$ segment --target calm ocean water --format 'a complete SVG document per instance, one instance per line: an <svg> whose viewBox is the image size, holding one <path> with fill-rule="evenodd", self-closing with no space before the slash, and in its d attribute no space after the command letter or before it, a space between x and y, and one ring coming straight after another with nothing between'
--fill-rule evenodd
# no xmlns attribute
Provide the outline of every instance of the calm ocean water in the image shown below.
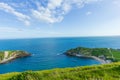
<svg viewBox="0 0 120 80"><path fill-rule="evenodd" d="M97 47L107 47L116 48L120 48L120 37L82 37L78 38L49 38L31 39L22 39L4 40L0 40L0 50L23 50L27 51L32 54L32 56L24 58L21 58L13 61L9 63L0 65L0 73L15 72L15 71L20 72L18 71L35 70L42 70L56 68L73 67L78 66L91 65L95 64L99 64L101 63L97 61L92 59L88 59L72 57L68 57L68 56L62 54L66 51L66 50L80 46L85 47L92 47L90 48Z"/></svg>

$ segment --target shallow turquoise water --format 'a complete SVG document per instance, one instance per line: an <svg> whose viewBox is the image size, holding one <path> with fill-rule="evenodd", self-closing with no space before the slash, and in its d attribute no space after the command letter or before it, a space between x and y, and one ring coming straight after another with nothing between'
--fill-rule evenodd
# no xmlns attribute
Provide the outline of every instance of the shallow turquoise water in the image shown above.
<svg viewBox="0 0 120 80"><path fill-rule="evenodd" d="M4 40L0 40L0 50L23 50L27 51L32 54L32 56L24 58L21 58L13 61L9 63L0 65L0 73L4 73L17 71L18 72L28 70L42 70L56 68L73 67L78 66L91 65L95 64L99 64L101 63L97 61L92 59L88 59L72 57L69 57L63 54L66 50L80 46L87 47L107 47L116 48L120 48L120 37L82 37L78 38L49 38L31 39L22 39Z"/></svg>

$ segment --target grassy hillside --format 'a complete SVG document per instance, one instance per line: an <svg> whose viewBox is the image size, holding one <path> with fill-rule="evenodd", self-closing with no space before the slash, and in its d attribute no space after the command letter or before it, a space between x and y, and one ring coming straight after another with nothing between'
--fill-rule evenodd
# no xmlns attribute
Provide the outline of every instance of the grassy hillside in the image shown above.
<svg viewBox="0 0 120 80"><path fill-rule="evenodd" d="M90 56L95 56L99 58L105 58L106 60L119 61L120 61L120 50L116 49L108 48L90 48L80 47L76 47L78 48L71 49L65 52L67 55L73 56L77 55Z"/></svg>
<svg viewBox="0 0 120 80"><path fill-rule="evenodd" d="M1 74L0 76L0 80L119 80L120 78L120 62L116 62L116 63L107 64L94 66L88 66L78 67L72 68L56 69L49 70L37 71L28 71L20 73L15 73Z"/></svg>

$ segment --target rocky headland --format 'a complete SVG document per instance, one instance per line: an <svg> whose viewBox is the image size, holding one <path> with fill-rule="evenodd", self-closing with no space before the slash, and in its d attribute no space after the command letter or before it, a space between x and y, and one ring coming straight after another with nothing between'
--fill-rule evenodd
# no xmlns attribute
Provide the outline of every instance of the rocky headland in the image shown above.
<svg viewBox="0 0 120 80"><path fill-rule="evenodd" d="M0 64L3 64L11 61L18 58L30 56L31 55L27 52L19 50L16 50L12 51L0 51Z"/></svg>

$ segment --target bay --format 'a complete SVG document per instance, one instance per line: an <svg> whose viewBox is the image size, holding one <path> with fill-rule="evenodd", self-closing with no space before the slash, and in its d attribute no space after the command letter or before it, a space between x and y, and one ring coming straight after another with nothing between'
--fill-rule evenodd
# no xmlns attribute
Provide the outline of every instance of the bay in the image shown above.
<svg viewBox="0 0 120 80"><path fill-rule="evenodd" d="M0 42L0 50L23 50L28 52L32 54L32 56L24 58L17 59L6 64L1 64L0 67L0 73L3 74L1 73L15 72L19 72L29 70L43 70L57 68L73 67L77 66L94 65L100 64L100 62L96 61L97 60L82 58L70 57L63 54L65 51L70 49L73 48L80 47L78 46L93 48L120 48L120 37L69 37L67 38L43 38L25 39L1 39Z"/></svg>

